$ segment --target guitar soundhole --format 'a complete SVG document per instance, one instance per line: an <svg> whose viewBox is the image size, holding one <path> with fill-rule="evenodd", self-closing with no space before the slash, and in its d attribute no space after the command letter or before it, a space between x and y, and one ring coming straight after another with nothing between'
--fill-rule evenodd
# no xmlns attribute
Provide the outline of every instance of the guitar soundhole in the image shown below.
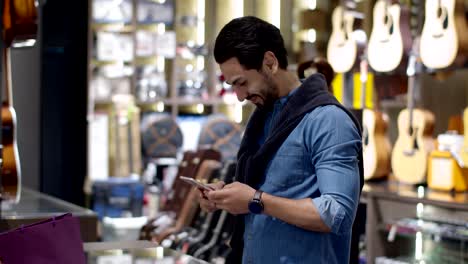
<svg viewBox="0 0 468 264"><path fill-rule="evenodd" d="M448 21L449 23L448 18L448 16L445 16L443 22L443 28L445 31L448 27Z"/></svg>
<svg viewBox="0 0 468 264"><path fill-rule="evenodd" d="M384 24L388 27L389 33L389 35L392 35L394 31L393 19L392 19L391 15L390 15L387 13L384 18Z"/></svg>
<svg viewBox="0 0 468 264"><path fill-rule="evenodd" d="M437 9L437 17L440 21L441 19L443 29L446 30L448 27L448 12L446 8L446 7L439 6Z"/></svg>
<svg viewBox="0 0 468 264"><path fill-rule="evenodd" d="M408 133L411 137L413 134L414 130L412 126L410 126L408 130Z"/></svg>
<svg viewBox="0 0 468 264"><path fill-rule="evenodd" d="M418 141L417 142L417 137L414 137L413 148L415 150L419 150Z"/></svg>
<svg viewBox="0 0 468 264"><path fill-rule="evenodd" d="M418 128L413 128L412 125L409 129L409 134L411 137L413 141L412 146L411 146L413 150L418 150L419 148L419 146L417 140L417 134Z"/></svg>
<svg viewBox="0 0 468 264"><path fill-rule="evenodd" d="M343 19L341 22L341 31L344 32L343 37L344 37L344 41L337 46L343 47L345 44L349 39L349 37L346 30L346 23Z"/></svg>
<svg viewBox="0 0 468 264"><path fill-rule="evenodd" d="M363 137L362 141L364 146L367 146L369 143L369 139L367 127L364 126L362 134L362 139Z"/></svg>

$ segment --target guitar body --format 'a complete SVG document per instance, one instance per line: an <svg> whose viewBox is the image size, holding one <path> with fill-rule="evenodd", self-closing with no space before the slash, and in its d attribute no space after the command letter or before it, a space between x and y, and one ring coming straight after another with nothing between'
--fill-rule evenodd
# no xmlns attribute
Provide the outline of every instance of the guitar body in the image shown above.
<svg viewBox="0 0 468 264"><path fill-rule="evenodd" d="M363 109L363 147L364 169L364 179L368 180L380 178L387 176L390 172L390 164L391 146L387 136L386 135L388 124L382 113L378 111L367 109Z"/></svg>
<svg viewBox="0 0 468 264"><path fill-rule="evenodd" d="M439 0L425 0L425 19L422 32L421 39L420 53L423 64L427 67L433 69L441 69L450 67L453 65L461 65L465 62L468 51L468 30L465 19L464 10L464 5L463 0L440 0L440 9L438 4Z"/></svg>
<svg viewBox="0 0 468 264"><path fill-rule="evenodd" d="M37 24L38 14L36 6L34 0L4 0L3 23L4 39L6 46L10 46L15 42L21 42L36 38L38 26Z"/></svg>
<svg viewBox="0 0 468 264"><path fill-rule="evenodd" d="M327 52L327 59L335 72L341 73L350 71L356 63L357 55L357 44L352 35L354 21L354 17L341 6L337 6L334 10L332 16L332 32L328 43Z"/></svg>
<svg viewBox="0 0 468 264"><path fill-rule="evenodd" d="M463 113L463 118L464 136L464 140L462 149L460 152L460 156L462 160L466 167L468 164L468 108L465 108L464 112Z"/></svg>
<svg viewBox="0 0 468 264"><path fill-rule="evenodd" d="M392 168L394 176L401 182L411 184L422 184L426 182L427 168L429 154L434 148L434 142L432 135L435 119L434 115L429 111L421 109L413 109L413 120L412 125L413 129L412 134L409 133L410 129L409 124L409 109L403 109L398 116L398 137L395 143L392 154Z"/></svg>
<svg viewBox="0 0 468 264"><path fill-rule="evenodd" d="M404 68L404 55L411 47L409 23L409 12L398 4L387 5L385 0L380 0L376 2L373 11L373 26L369 40L368 51L368 58L369 64L376 72L391 72L397 70L400 66Z"/></svg>
<svg viewBox="0 0 468 264"><path fill-rule="evenodd" d="M16 140L16 132L15 128L16 124L16 115L13 108L4 104L2 108L1 116L2 120L2 134L3 156L3 164L1 170L1 182L3 190L3 198L9 200L16 202L19 202L21 190L21 177L19 159L18 150Z"/></svg>

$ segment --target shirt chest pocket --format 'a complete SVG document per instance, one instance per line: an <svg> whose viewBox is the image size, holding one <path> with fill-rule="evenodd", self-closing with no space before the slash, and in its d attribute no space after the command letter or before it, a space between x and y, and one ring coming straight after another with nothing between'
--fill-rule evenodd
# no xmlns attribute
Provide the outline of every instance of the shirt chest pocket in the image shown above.
<svg viewBox="0 0 468 264"><path fill-rule="evenodd" d="M304 149L298 146L282 146L278 151L272 160L269 166L265 180L265 183L284 188L293 186L303 182L305 175L305 167L307 156Z"/></svg>

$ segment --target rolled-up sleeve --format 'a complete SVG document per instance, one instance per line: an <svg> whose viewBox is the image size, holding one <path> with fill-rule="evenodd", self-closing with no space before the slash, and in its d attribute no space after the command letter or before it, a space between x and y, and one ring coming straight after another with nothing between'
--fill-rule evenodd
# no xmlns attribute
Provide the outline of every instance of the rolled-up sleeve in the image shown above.
<svg viewBox="0 0 468 264"><path fill-rule="evenodd" d="M322 220L330 228L332 233L339 234L347 233L351 231L352 226L355 215L359 197L359 188L360 184L358 154L362 147L361 139L358 130L349 116L342 110L335 106L327 106L320 109L321 113L312 117L314 120L310 122L311 126L307 131L311 133L307 138L311 161L315 169L320 196L311 199L318 210Z"/></svg>

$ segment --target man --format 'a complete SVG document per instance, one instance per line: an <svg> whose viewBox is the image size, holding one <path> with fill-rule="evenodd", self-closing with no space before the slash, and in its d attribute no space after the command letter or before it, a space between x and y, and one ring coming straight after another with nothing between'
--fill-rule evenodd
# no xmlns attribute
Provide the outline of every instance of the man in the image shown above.
<svg viewBox="0 0 468 264"><path fill-rule="evenodd" d="M295 74L287 71L287 56L282 37L278 29L265 21L254 17L243 17L231 21L219 32L214 49L214 55L227 82L231 85L240 101L247 99L257 106L247 125L238 155L236 182L226 185L222 183L213 184L214 191L200 193L202 210L211 211L221 209L237 215L237 222L231 243L233 251L227 262L235 263L348 263L349 257L351 230L362 185L362 157L360 128L356 120L327 90L325 79L322 74L314 74L301 83Z"/></svg>

